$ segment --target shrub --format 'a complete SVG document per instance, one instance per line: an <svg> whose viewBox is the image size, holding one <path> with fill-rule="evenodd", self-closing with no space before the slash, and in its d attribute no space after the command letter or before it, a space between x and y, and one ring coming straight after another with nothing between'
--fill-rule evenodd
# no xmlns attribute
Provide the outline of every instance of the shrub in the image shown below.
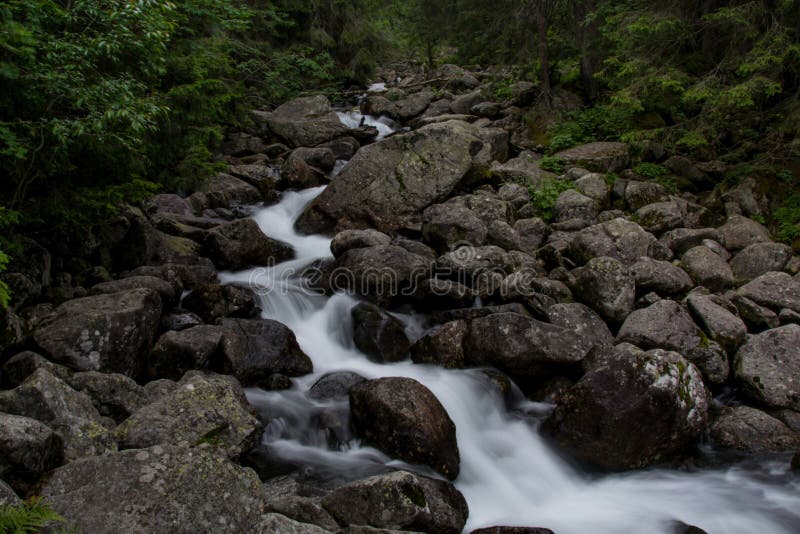
<svg viewBox="0 0 800 534"><path fill-rule="evenodd" d="M553 209L560 194L565 191L572 188L574 184L570 181L549 178L544 180L538 186L530 186L529 190L532 204L534 205L536 213L544 220L548 222L552 220L554 215Z"/></svg>
<svg viewBox="0 0 800 534"><path fill-rule="evenodd" d="M34 498L18 506L9 506L11 505L0 506L0 532L7 534L33 534L38 532L44 527L51 523L61 523L65 521L64 518L51 509L48 505L41 503L39 499Z"/></svg>

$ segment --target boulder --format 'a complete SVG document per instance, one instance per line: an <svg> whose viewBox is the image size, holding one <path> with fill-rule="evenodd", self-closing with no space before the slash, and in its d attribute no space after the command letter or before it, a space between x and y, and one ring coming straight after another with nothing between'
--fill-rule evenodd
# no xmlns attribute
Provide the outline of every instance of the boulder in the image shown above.
<svg viewBox="0 0 800 534"><path fill-rule="evenodd" d="M63 456L63 446L60 436L43 423L30 418L0 413L0 476L18 489L25 490L29 484L35 483L41 475L61 464ZM2 492L0 492L0 500L2 500ZM0 502L0 506L6 503Z"/></svg>
<svg viewBox="0 0 800 534"><path fill-rule="evenodd" d="M451 202L431 206L424 210L422 217L422 231L424 240L440 252L452 250L454 246L467 244L473 246L480 246L485 242L488 232L486 225L474 212L463 205Z"/></svg>
<svg viewBox="0 0 800 534"><path fill-rule="evenodd" d="M495 162L491 165L490 170L493 180L498 183L518 183L524 186L536 186L541 184L544 179L555 179L556 175L548 171L541 169L540 164L541 156L529 151L525 151L515 158L513 158L504 163Z"/></svg>
<svg viewBox="0 0 800 534"><path fill-rule="evenodd" d="M202 285L196 288L183 299L182 306L191 312L195 313L207 323L217 323L222 319L228 317L250 318L256 315L258 310L252 290L229 285L224 286L217 283L211 283Z"/></svg>
<svg viewBox="0 0 800 534"><path fill-rule="evenodd" d="M571 289L576 298L589 306L600 314L605 320L615 324L621 324L634 308L636 289L635 279L624 265L615 259L607 257L598 257L590 260L585 266L572 271L573 279Z"/></svg>
<svg viewBox="0 0 800 534"><path fill-rule="evenodd" d="M51 316L43 321L33 333L33 339L53 360L76 370L85 371L118 372L133 377L138 375L143 366L144 358L151 346L158 327L162 309L161 298L153 289L135 289L118 293L86 297L65 302L57 308Z"/></svg>
<svg viewBox="0 0 800 534"><path fill-rule="evenodd" d="M85 393L91 400L101 416L109 417L118 423L122 421L149 402L149 397L143 388L130 378L121 374L111 373L101 373L94 371L74 373L68 382L75 390Z"/></svg>
<svg viewBox="0 0 800 534"><path fill-rule="evenodd" d="M26 351L18 354L9 359L2 368L2 377L5 385L11 388L15 387L19 385L39 368L44 368L52 375L66 382L68 382L73 372L68 369L60 365L51 362L37 353Z"/></svg>
<svg viewBox="0 0 800 534"><path fill-rule="evenodd" d="M703 286L712 291L722 291L733 286L734 282L734 275L728 263L721 257L705 246L697 246L687 251L682 257L681 264L684 270L690 275L697 285Z"/></svg>
<svg viewBox="0 0 800 534"><path fill-rule="evenodd" d="M471 321L468 334L465 341L465 358L469 365L488 365L496 367L514 377L528 377L541 375L554 365L576 364L584 359L592 348L590 339L581 339L568 328L542 322L526 316L515 313L494 313Z"/></svg>
<svg viewBox="0 0 800 534"><path fill-rule="evenodd" d="M776 311L786 308L800 313L800 278L792 276L786 273L776 272L771 272L760 276L737 290L739 296L749 299L758 304Z"/></svg>
<svg viewBox="0 0 800 534"><path fill-rule="evenodd" d="M150 378L163 378L179 380L187 371L201 369L209 369L218 355L224 330L219 325L200 325L183 330L167 332L160 337L151 351L147 361L147 373Z"/></svg>
<svg viewBox="0 0 800 534"><path fill-rule="evenodd" d="M630 146L624 143L606 142L596 142L582 145L555 153L554 157L558 158L570 165L579 166L598 173L618 172L628 167L630 163Z"/></svg>
<svg viewBox="0 0 800 534"><path fill-rule="evenodd" d="M780 320L778 314L768 308L764 307L749 299L737 294L732 297L732 302L735 306L740 316L745 322L751 333L757 333L767 329L776 328L780 325Z"/></svg>
<svg viewBox="0 0 800 534"><path fill-rule="evenodd" d="M365 229L363 230L346 230L338 233L333 239L330 246L332 254L337 258L350 249L387 245L391 244L391 238L385 234L372 229Z"/></svg>
<svg viewBox="0 0 800 534"><path fill-rule="evenodd" d="M546 528L536 527L520 527L498 526L489 527L474 530L469 534L555 534L552 530Z"/></svg>
<svg viewBox="0 0 800 534"><path fill-rule="evenodd" d="M368 303L360 303L351 310L351 315L353 322L353 339L357 348L365 354L372 361L379 363L390 363L400 361L407 357L410 344L409 340L405 333L404 325L397 319L383 311L375 305Z"/></svg>
<svg viewBox="0 0 800 534"><path fill-rule="evenodd" d="M103 420L88 396L71 388L63 381L50 374L46 369L38 369L19 386L13 390L0 392L0 412L27 417L44 423L58 435L63 443L64 459L68 461L116 450L109 432L103 425Z"/></svg>
<svg viewBox="0 0 800 534"><path fill-rule="evenodd" d="M206 444L218 449L229 457L236 457L254 447L261 437L262 425L250 412L250 408L240 384L233 377L189 372L181 380L175 390L138 410L115 429L115 436L121 449L135 449L186 442L191 446Z"/></svg>
<svg viewBox="0 0 800 534"><path fill-rule="evenodd" d="M599 210L595 200L573 189L568 189L560 194L556 200L553 210L555 223L560 223L570 221L579 221L583 227L590 225L596 220Z"/></svg>
<svg viewBox="0 0 800 534"><path fill-rule="evenodd" d="M114 532L161 532L174 529L187 532L254 532L260 520L263 507L263 491L260 480L252 470L241 467L210 451L158 445L147 449L123 451L71 463L56 470L43 486L41 492L44 501L65 518L69 526L81 532L109 533Z"/></svg>
<svg viewBox="0 0 800 534"><path fill-rule="evenodd" d="M738 215L731 215L725 224L718 229L722 239L721 242L728 250L733 251L741 250L755 243L771 242L772 239L769 232L764 226L749 218Z"/></svg>
<svg viewBox="0 0 800 534"><path fill-rule="evenodd" d="M424 113L433 100L435 95L431 90L425 90L411 95L403 99L394 102L394 109L389 108L390 116L400 121L406 122Z"/></svg>
<svg viewBox="0 0 800 534"><path fill-rule="evenodd" d="M689 310L697 322L708 336L722 346L728 354L733 355L746 340L747 336L747 328L743 321L736 315L718 303L714 297L693 292L686 300Z"/></svg>
<svg viewBox="0 0 800 534"><path fill-rule="evenodd" d="M255 528L254 532L263 533L298 534L331 534L331 530L324 529L316 525L294 520L280 513L267 513L262 516L258 524Z"/></svg>
<svg viewBox="0 0 800 534"><path fill-rule="evenodd" d="M663 186L656 183L631 180L626 185L624 191L624 200L628 207L632 211L636 211L645 206L666 201L668 197Z"/></svg>
<svg viewBox="0 0 800 534"><path fill-rule="evenodd" d="M349 392L353 386L367 380L363 377L355 373L346 371L340 371L338 372L332 372L324 375L312 385L308 392L309 398L316 400L338 400L348 398Z"/></svg>
<svg viewBox="0 0 800 534"><path fill-rule="evenodd" d="M176 286L160 278L149 276L133 276L94 285L89 291L90 295L112 294L142 288L151 289L157 292L161 298L163 309L168 309L177 303L177 299L179 295Z"/></svg>
<svg viewBox="0 0 800 534"><path fill-rule="evenodd" d="M646 352L627 344L617 346L601 365L591 370L573 387L566 393L550 417L544 423L543 430L566 452L583 463L606 470L636 469L645 467L679 452L699 436L706 427L711 399L698 370L677 353L657 349Z"/></svg>
<svg viewBox="0 0 800 534"><path fill-rule="evenodd" d="M611 221L595 225L578 232L569 244L569 255L577 264L582 265L595 257L604 256L615 259L626 265L633 265L640 257L650 256L656 241L655 237L643 229L637 224L622 218L618 218Z"/></svg>
<svg viewBox="0 0 800 534"><path fill-rule="evenodd" d="M792 249L787 245L768 242L756 243L748 246L740 252L729 262L737 283L742 284L750 281L766 273L783 271L792 256Z"/></svg>
<svg viewBox="0 0 800 534"><path fill-rule="evenodd" d="M717 447L736 450L754 454L761 454L794 450L800 447L800 434L796 433L781 421L759 410L746 406L736 406L724 410L711 427L711 439Z"/></svg>
<svg viewBox="0 0 800 534"><path fill-rule="evenodd" d="M465 361L463 342L468 330L468 323L463 320L455 320L435 327L428 332L411 346L410 350L412 361L419 364L435 364L447 368L463 368Z"/></svg>
<svg viewBox="0 0 800 534"><path fill-rule="evenodd" d="M627 342L646 350L659 348L678 352L700 368L707 380L714 384L723 384L729 375L729 365L727 355L717 342L709 339L693 321L687 310L675 301L669 300L661 300L644 309L637 310L630 314L621 327L617 336L617 343Z"/></svg>
<svg viewBox="0 0 800 534"><path fill-rule="evenodd" d="M278 107L268 116L267 121L270 129L292 146L296 147L313 146L347 134L348 130L333 111L329 101L325 96L319 95L311 97L303 97L292 100Z"/></svg>
<svg viewBox="0 0 800 534"><path fill-rule="evenodd" d="M665 296L683 294L693 287L692 279L685 271L669 262L656 260L651 258L642 257L631 268L631 272L635 279L637 294L642 295L652 292Z"/></svg>
<svg viewBox="0 0 800 534"><path fill-rule="evenodd" d="M424 386L415 380L407 378L382 378L362 382L353 386L349 391L351 415L353 428L366 444L374 446L389 455L411 463L426 465L452 480L458 476L460 462L455 425L436 397Z"/></svg>
<svg viewBox="0 0 800 534"><path fill-rule="evenodd" d="M308 206L297 222L298 229L308 233L326 232L338 222L346 219L351 224L367 225L382 230L394 230L413 223L427 206L445 200L472 167L472 156L480 150L483 144L467 123L450 121L442 123L430 125L406 134L396 135L361 149L325 191Z"/></svg>
<svg viewBox="0 0 800 534"><path fill-rule="evenodd" d="M322 504L341 525L369 525L384 529L427 532L438 534L461 534L468 516L467 503L461 494L452 484L404 471L375 476L349 484L335 490L323 498Z"/></svg>
<svg viewBox="0 0 800 534"><path fill-rule="evenodd" d="M204 242L204 250L218 268L232 270L240 270L254 266L271 266L292 259L294 255L294 250L290 245L265 236L254 219L241 219L214 228L207 233Z"/></svg>
<svg viewBox="0 0 800 534"><path fill-rule="evenodd" d="M744 393L759 404L774 408L788 408L796 411L800 410L800 383L797 379L800 374L800 326L792 324L770 330L761 334L751 336L746 344L741 347L736 355L735 362L736 375Z"/></svg>
<svg viewBox="0 0 800 534"><path fill-rule="evenodd" d="M252 386L268 383L271 376L278 374L291 377L301 376L312 372L313 365L310 359L299 346L293 332L283 324L273 320L263 319L248 320L242 319L227 319L222 322L224 333L221 343L222 372L232 375L245 386Z"/></svg>
<svg viewBox="0 0 800 534"><path fill-rule="evenodd" d="M202 191L205 201L198 206L203 209L209 208L214 209L220 208L229 209L239 206L256 204L263 200L261 192L255 187L241 179L227 174L220 174L210 177Z"/></svg>
<svg viewBox="0 0 800 534"><path fill-rule="evenodd" d="M647 231L656 235L660 235L668 231L678 228L684 224L685 215L679 203L675 201L661 202L651 203L640 208L636 211L635 216L636 221Z"/></svg>
<svg viewBox="0 0 800 534"><path fill-rule="evenodd" d="M584 340L594 348L610 348L614 343L614 337L606 324L600 316L584 304L578 303L558 303L549 307L546 312L548 322L552 324L566 329L578 338Z"/></svg>
<svg viewBox="0 0 800 534"><path fill-rule="evenodd" d="M531 218L527 219L521 219L516 221L514 228L518 237L520 250L529 254L535 254L547 238L550 233L550 227L540 218Z"/></svg>
<svg viewBox="0 0 800 534"><path fill-rule="evenodd" d="M0 479L0 507L11 506L20 506L23 502L16 494L12 488L7 484Z"/></svg>
<svg viewBox="0 0 800 534"><path fill-rule="evenodd" d="M681 228L677 228L667 232L660 238L659 242L664 246L672 251L675 255L681 255L690 249L697 246L703 245L706 240L710 240L720 242L722 237L718 230L711 228L701 228L697 229Z"/></svg>

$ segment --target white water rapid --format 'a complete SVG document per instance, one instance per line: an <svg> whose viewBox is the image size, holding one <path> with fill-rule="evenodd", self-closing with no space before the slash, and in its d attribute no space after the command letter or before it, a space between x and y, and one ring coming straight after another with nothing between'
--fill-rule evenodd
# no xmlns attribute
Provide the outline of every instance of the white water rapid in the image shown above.
<svg viewBox="0 0 800 534"><path fill-rule="evenodd" d="M293 244L297 259L269 268L221 275L223 283L253 284L259 294L264 317L282 322L294 331L301 347L313 359L315 374L297 379L288 391L247 390L249 400L271 420L262 442L269 455L322 472L337 473L352 480L380 471L385 465L404 466L374 449L362 447L345 432L344 443L332 444L314 422L314 415L327 408L346 413L346 405L311 401L304 393L326 372L346 370L368 377L405 376L419 380L437 396L456 425L462 468L455 484L469 502L469 519L465 531L492 525L537 526L550 528L559 534L612 533L668 533L673 519L698 526L712 533L787 533L800 531L800 479L789 471L787 458L762 459L748 464L689 472L660 469L605 476L588 476L570 467L537 435L534 403L519 401L512 411L479 371L456 371L405 362L383 365L372 363L353 346L349 311L358 300L342 293L331 297L309 294L291 274L317 260L330 257L329 238L297 235L292 226L306 204L323 190L319 188L298 192L286 192L279 204L256 211L254 218L266 235ZM402 316L414 337L420 334L416 317Z"/></svg>

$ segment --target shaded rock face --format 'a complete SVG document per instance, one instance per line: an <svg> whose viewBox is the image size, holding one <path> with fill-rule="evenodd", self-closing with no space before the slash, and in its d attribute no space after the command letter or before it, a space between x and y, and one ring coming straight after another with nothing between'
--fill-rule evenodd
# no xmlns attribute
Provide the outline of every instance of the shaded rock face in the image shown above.
<svg viewBox="0 0 800 534"><path fill-rule="evenodd" d="M682 262L683 269L690 275L697 285L703 286L713 291L722 291L734 285L734 275L729 265L724 259L707 247L703 246L698 246L689 250L683 255Z"/></svg>
<svg viewBox="0 0 800 534"><path fill-rule="evenodd" d="M434 534L461 534L469 514L466 500L450 483L399 470L393 473L371 477L345 486L333 491L322 500L323 507L342 525L368 525L383 529L428 532Z"/></svg>
<svg viewBox="0 0 800 534"><path fill-rule="evenodd" d="M708 338L693 321L688 312L677 302L669 300L662 300L648 307L631 313L625 321L619 331L616 341L630 343L645 349L659 348L678 352L700 368L704 375L711 383L721 384L728 378L729 366L727 356L718 343Z"/></svg>
<svg viewBox="0 0 800 534"><path fill-rule="evenodd" d="M637 293L642 295L654 291L660 295L677 295L688 291L693 285L691 278L684 270L666 261L660 261L650 258L642 257L630 268L635 280Z"/></svg>
<svg viewBox="0 0 800 534"><path fill-rule="evenodd" d="M583 463L605 470L635 469L644 467L680 451L700 434L707 424L710 396L704 385L699 371L679 354L658 349L645 352L631 345L624 344L616 347L601 365L591 370L572 388L568 390L551 416L546 420L543 429L562 449Z"/></svg>
<svg viewBox="0 0 800 534"><path fill-rule="evenodd" d="M414 380L406 378L383 378L362 382L352 387L349 392L352 423L356 432L367 443L391 455L412 463L427 465L450 479L455 479L458 474L460 461L454 424L438 400L425 386Z"/></svg>
<svg viewBox="0 0 800 534"><path fill-rule="evenodd" d="M331 400L347 398L351 387L366 380L365 378L353 372L342 371L329 373L323 376L309 389L308 396L315 400Z"/></svg>
<svg viewBox="0 0 800 534"><path fill-rule="evenodd" d="M787 408L800 411L800 382L796 377L800 376L800 326L793 324L778 328L750 337L749 341L739 349L735 359L736 375L745 394L756 402L772 408Z"/></svg>
<svg viewBox="0 0 800 534"><path fill-rule="evenodd" d="M199 372L191 372L186 374L173 391L138 410L116 428L115 435L121 449L133 449L186 442L194 446L204 443L216 448L229 457L235 457L255 446L261 435L262 425L250 412L250 407L238 382L231 377L218 375L205 375Z"/></svg>
<svg viewBox="0 0 800 534"><path fill-rule="evenodd" d="M759 410L745 406L737 406L726 410L714 423L711 428L711 438L717 446L749 453L765 453L791 451L800 447L800 435L791 429L781 421Z"/></svg>
<svg viewBox="0 0 800 534"><path fill-rule="evenodd" d="M16 506L21 505L23 501L19 498L11 487L0 479L0 506Z"/></svg>
<svg viewBox="0 0 800 534"><path fill-rule="evenodd" d="M472 365L492 365L508 373L513 377L528 377L540 375L550 366L557 364L565 365L578 363L585 358L592 347L589 340L579 338L566 328L542 322L526 316L515 313L496 313L474 319L470 324L465 346L465 355L467 362Z"/></svg>
<svg viewBox="0 0 800 534"><path fill-rule="evenodd" d="M440 365L447 368L463 368L465 361L463 345L464 339L468 332L468 323L463 320L456 320L440 325L428 332L424 336L411 346L410 350L412 360L416 363L422 364L427 363Z"/></svg>
<svg viewBox="0 0 800 534"><path fill-rule="evenodd" d="M208 232L204 241L204 250L218 268L232 270L240 270L248 267L273 265L294 258L294 250L290 245L270 238L265 235L253 219L241 219L215 228Z"/></svg>
<svg viewBox="0 0 800 534"><path fill-rule="evenodd" d="M776 311L785 308L800 313L800 279L786 273L774 272L769 272L757 278L740 288L737 293L741 296L751 300L760 305Z"/></svg>
<svg viewBox="0 0 800 534"><path fill-rule="evenodd" d="M55 471L42 488L42 498L56 511L67 519L67 523L82 532L161 532L174 527L187 532L233 532L254 531L263 510L263 490L259 479L253 471L237 466L223 457L209 451L168 446L155 446L147 449L124 451L71 463Z"/></svg>
<svg viewBox="0 0 800 534"><path fill-rule="evenodd" d="M351 314L354 326L353 337L356 347L367 355L370 360L382 363L397 362L407 357L410 344L402 323L376 306L368 303L361 303L352 309Z"/></svg>
<svg viewBox="0 0 800 534"><path fill-rule="evenodd" d="M624 143L602 142L597 142L578 146L557 153L553 156L563 160L567 163L585 168L595 172L605 173L610 172L616 172L626 168L630 163L630 146Z"/></svg>
<svg viewBox="0 0 800 534"><path fill-rule="evenodd" d="M331 530L327 530L315 525L304 522L297 521L279 513L267 513L262 516L256 528L255 532L264 533L299 534L330 534Z"/></svg>
<svg viewBox="0 0 800 534"><path fill-rule="evenodd" d="M689 309L695 319L709 337L720 344L729 355L733 355L746 340L747 332L747 327L741 319L724 306L720 305L715 297L698 294L691 294L686 300Z"/></svg>
<svg viewBox="0 0 800 534"><path fill-rule="evenodd" d="M785 268L792 255L791 246L773 243L756 243L747 247L740 252L731 260L730 265L737 283L746 283L768 272L781 271Z"/></svg>
<svg viewBox="0 0 800 534"><path fill-rule="evenodd" d="M67 301L56 309L52 316L44 320L33 334L34 341L55 361L76 370L89 371L116 372L134 377L141 371L145 356L151 345L158 327L162 309L161 300L157 292L150 289L136 289L118 293L88 297Z"/></svg>
<svg viewBox="0 0 800 534"><path fill-rule="evenodd" d="M130 378L120 374L104 373L89 371L74 374L68 381L73 388L88 395L101 416L109 417L118 423L122 421L149 402L149 397L143 388Z"/></svg>
<svg viewBox="0 0 800 534"><path fill-rule="evenodd" d="M593 258L603 256L615 259L626 265L631 265L644 256L651 256L652 251L656 240L654 236L643 229L637 224L618 217L611 221L593 226L580 231L569 244L569 256L581 266Z"/></svg>
<svg viewBox="0 0 800 534"><path fill-rule="evenodd" d="M232 317L249 318L255 316L257 309L255 299L251 290L229 285L224 286L216 283L200 285L184 298L182 305L188 310L198 315L203 321L213 324L226 317Z"/></svg>
<svg viewBox="0 0 800 534"><path fill-rule="evenodd" d="M636 295L636 282L629 269L613 258L599 257L591 260L583 267L573 271L574 280L572 284L572 291L576 298L594 309L605 319L613 324L621 324L633 309Z"/></svg>
<svg viewBox="0 0 800 534"><path fill-rule="evenodd" d="M222 322L224 334L221 344L222 363L221 368L227 374L231 374L246 386L267 383L271 375L279 374L292 377L305 375L313 371L313 365L310 359L300 348L293 332L286 326L276 321L264 319L255 320L227 319Z"/></svg>
<svg viewBox="0 0 800 534"><path fill-rule="evenodd" d="M149 356L147 362L148 375L152 378L165 378L175 380L179 380L187 371L199 369L209 369L218 355L224 329L216 325L199 325L184 330L167 332L158 339Z"/></svg>
<svg viewBox="0 0 800 534"><path fill-rule="evenodd" d="M275 111L268 115L267 120L270 130L277 134L294 147L313 146L347 134L348 130L333 111L327 97L320 96L297 98L278 107Z"/></svg>
<svg viewBox="0 0 800 534"><path fill-rule="evenodd" d="M452 121L428 126L406 134L394 136L361 149L325 191L310 204L297 223L298 229L308 233L328 231L339 222L351 225L362 225L366 222L380 230L397 229L412 223L426 206L445 200L472 167L472 156L483 146L466 123Z"/></svg>
<svg viewBox="0 0 800 534"><path fill-rule="evenodd" d="M25 417L0 413L0 476L20 489L25 489L29 483L35 482L42 474L59 465L62 461L63 451L61 438L48 427L39 421Z"/></svg>

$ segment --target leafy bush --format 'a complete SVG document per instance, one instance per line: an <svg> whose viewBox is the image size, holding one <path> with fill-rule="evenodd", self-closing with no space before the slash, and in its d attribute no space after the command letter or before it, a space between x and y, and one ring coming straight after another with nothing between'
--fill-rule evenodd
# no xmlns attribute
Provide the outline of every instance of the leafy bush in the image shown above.
<svg viewBox="0 0 800 534"><path fill-rule="evenodd" d="M569 180L549 179L545 179L537 186L530 186L529 190L531 201L535 208L536 213L544 220L550 222L553 218L554 214L553 209L558 198L561 193L573 187L574 184Z"/></svg>
<svg viewBox="0 0 800 534"><path fill-rule="evenodd" d="M634 169L636 173L643 177L653 181L656 181L669 172L664 166L657 164L644 162L637 165Z"/></svg>
<svg viewBox="0 0 800 534"><path fill-rule="evenodd" d="M44 504L39 500L34 498L18 506L9 506L11 505L0 506L0 532L7 534L34 534L40 531L44 527L53 523L61 523L65 521L64 518L51 509L48 505Z"/></svg>
<svg viewBox="0 0 800 534"><path fill-rule="evenodd" d="M10 227L18 223L19 219L19 213L0 207L0 230L5 232ZM6 252L9 248L10 244L7 239L0 235L0 273L4 272L11 259ZM6 309L10 300L10 296L9 289L6 283L0 280L0 309Z"/></svg>
<svg viewBox="0 0 800 534"><path fill-rule="evenodd" d="M800 193L794 193L788 197L782 206L775 211L775 220L778 226L778 238L783 241L789 243L793 243L800 238Z"/></svg>
<svg viewBox="0 0 800 534"><path fill-rule="evenodd" d="M560 158L549 156L544 156L539 162L539 167L544 170L558 174L562 174L565 169L565 165L564 161Z"/></svg>

